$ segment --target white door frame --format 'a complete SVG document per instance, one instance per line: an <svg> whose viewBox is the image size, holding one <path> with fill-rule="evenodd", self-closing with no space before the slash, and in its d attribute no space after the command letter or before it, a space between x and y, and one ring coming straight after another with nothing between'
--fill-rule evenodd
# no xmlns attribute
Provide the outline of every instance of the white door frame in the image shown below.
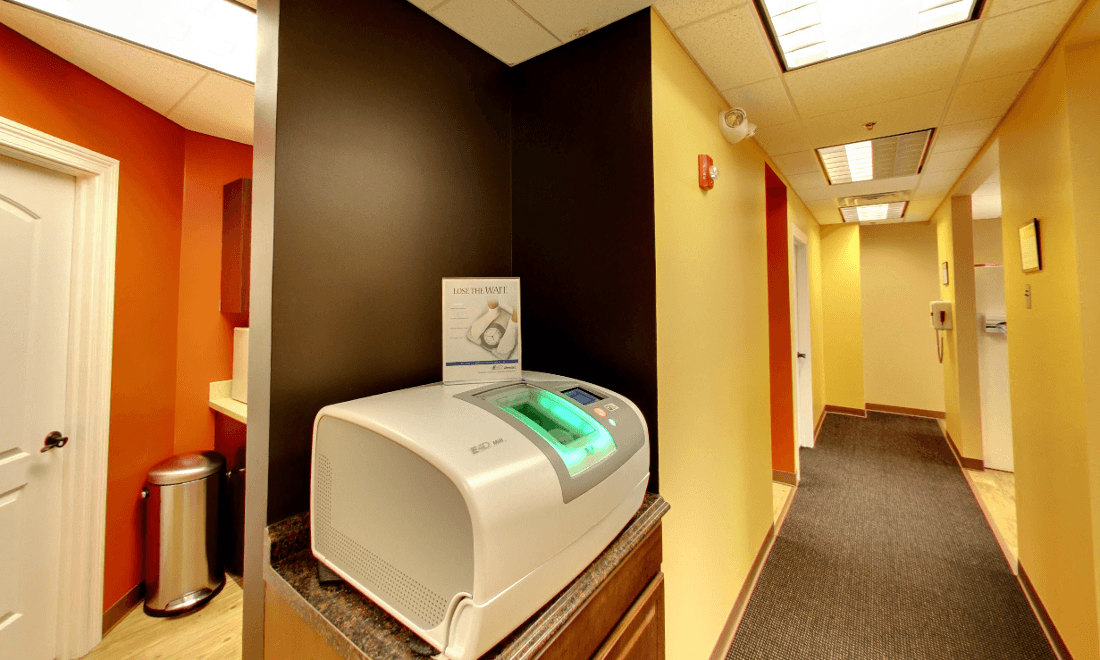
<svg viewBox="0 0 1100 660"><path fill-rule="evenodd" d="M792 277L791 282L792 356L795 399L796 439L796 457L798 447L813 447L814 443L812 387L813 364L812 341L810 337L801 338L801 327L804 321L809 327L811 313L809 301L809 241L805 233L794 224L789 224L791 234L790 253ZM806 367L810 378L810 400L804 400L799 374L800 367L798 353L805 352ZM806 263L804 268L799 268L798 253L799 248L806 250ZM803 406L809 406L808 425L802 410ZM805 284L805 301L799 294L800 284ZM802 339L806 340L804 350L802 346ZM806 279L804 283L800 282L800 277Z"/></svg>
<svg viewBox="0 0 1100 660"><path fill-rule="evenodd" d="M62 451L61 541L56 645L58 660L83 657L102 639L108 440L109 429L119 161L0 117L0 154L76 177L68 345L68 372L65 396L65 434L73 440Z"/></svg>

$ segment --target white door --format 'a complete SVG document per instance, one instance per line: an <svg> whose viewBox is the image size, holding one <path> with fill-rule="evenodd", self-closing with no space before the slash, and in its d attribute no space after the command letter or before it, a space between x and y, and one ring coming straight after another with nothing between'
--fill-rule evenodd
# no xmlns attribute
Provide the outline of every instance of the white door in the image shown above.
<svg viewBox="0 0 1100 660"><path fill-rule="evenodd" d="M0 156L0 415L0 660L48 660L55 657L60 526L59 521L63 448L42 452L46 436L55 430L65 435L65 404L71 253L75 182L72 177Z"/></svg>
<svg viewBox="0 0 1100 660"><path fill-rule="evenodd" d="M795 314L796 358L795 362L796 376L796 409L798 436L798 445L805 447L814 447L814 436L811 334L808 245L796 238L794 244L795 286Z"/></svg>
<svg viewBox="0 0 1100 660"><path fill-rule="evenodd" d="M987 320L991 326L1006 319L1006 312L1003 267L999 266L975 267L975 291L979 322L978 345L980 408L983 448L983 461L986 468L1010 472L1014 471L1007 335L985 327Z"/></svg>

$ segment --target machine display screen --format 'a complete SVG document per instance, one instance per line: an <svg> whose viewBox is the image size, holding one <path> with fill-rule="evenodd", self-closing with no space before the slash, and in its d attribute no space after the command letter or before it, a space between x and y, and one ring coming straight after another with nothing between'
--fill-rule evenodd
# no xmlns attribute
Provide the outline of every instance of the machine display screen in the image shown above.
<svg viewBox="0 0 1100 660"><path fill-rule="evenodd" d="M600 400L602 398L580 387L576 387L564 392L564 394L582 405L587 405Z"/></svg>
<svg viewBox="0 0 1100 660"><path fill-rule="evenodd" d="M480 396L521 422L549 444L562 459L571 477L577 475L615 452L616 445L609 431L584 411L571 404L553 392L523 384L486 393ZM573 393L597 400L590 392L576 388L565 393L576 401L581 402Z"/></svg>

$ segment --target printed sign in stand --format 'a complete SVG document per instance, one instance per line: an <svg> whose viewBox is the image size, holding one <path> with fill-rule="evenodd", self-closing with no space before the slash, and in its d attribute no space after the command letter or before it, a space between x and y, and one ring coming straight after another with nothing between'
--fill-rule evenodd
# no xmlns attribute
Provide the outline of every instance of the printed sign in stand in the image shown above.
<svg viewBox="0 0 1100 660"><path fill-rule="evenodd" d="M445 384L487 382L515 379L521 374L520 278L444 278L442 282L443 294L443 380Z"/></svg>

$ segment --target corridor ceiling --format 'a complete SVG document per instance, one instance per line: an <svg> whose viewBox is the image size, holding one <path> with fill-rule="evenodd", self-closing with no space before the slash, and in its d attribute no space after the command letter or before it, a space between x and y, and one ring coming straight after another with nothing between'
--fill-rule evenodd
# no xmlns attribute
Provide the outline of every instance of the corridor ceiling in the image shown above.
<svg viewBox="0 0 1100 660"><path fill-rule="evenodd" d="M985 0L979 19L784 73L753 0L657 0L653 6L730 105L745 108L759 129L755 138L821 223L840 223L839 198L900 191L911 197L904 221L927 221L1045 57L1082 0ZM0 21L188 129L251 144L253 85L0 0ZM520 63L649 6L651 0L409 0L448 27L509 65ZM922 172L912 176L829 185L814 149L930 128L936 128Z"/></svg>
<svg viewBox="0 0 1100 660"><path fill-rule="evenodd" d="M1079 6L1082 0L986 0L979 19L784 73L752 0L656 0L654 7L714 85L732 106L744 108L759 129L755 137L821 223L841 223L838 198L899 191L908 192L911 199L904 221L927 221L1024 87ZM650 0L409 0L441 22L507 64L515 65L648 6ZM936 129L923 170L914 176L829 185L814 149L930 128Z"/></svg>

